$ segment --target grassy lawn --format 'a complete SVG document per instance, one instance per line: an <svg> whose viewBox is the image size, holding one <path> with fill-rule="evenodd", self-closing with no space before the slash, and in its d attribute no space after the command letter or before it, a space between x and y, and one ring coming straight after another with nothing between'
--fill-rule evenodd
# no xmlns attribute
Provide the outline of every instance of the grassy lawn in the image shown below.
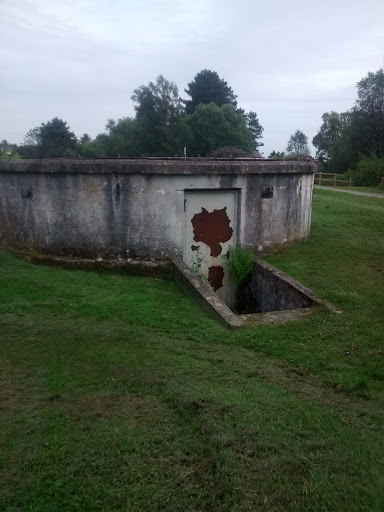
<svg viewBox="0 0 384 512"><path fill-rule="evenodd" d="M343 310L341 315L320 311L302 321L228 331L206 315L194 299L183 294L173 282L110 273L71 271L33 265L0 252L0 511L256 511L384 511L384 257L384 200L315 190L312 231L310 240L265 258Z"/></svg>

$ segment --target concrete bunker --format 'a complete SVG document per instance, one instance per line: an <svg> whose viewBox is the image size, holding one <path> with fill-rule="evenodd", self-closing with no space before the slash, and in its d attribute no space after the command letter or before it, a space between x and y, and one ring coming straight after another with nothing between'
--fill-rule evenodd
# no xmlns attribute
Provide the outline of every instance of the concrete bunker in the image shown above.
<svg viewBox="0 0 384 512"><path fill-rule="evenodd" d="M151 260L182 259L196 277L203 277L226 305L233 307L235 300L235 290L230 281L225 263L230 247L242 246L252 248L261 253L307 237L310 231L313 182L316 165L310 161L281 161L249 159L162 158L141 158L137 159L86 159L8 160L0 161L0 244L29 253L73 258L108 259L136 259ZM251 288L255 301L260 302Z"/></svg>

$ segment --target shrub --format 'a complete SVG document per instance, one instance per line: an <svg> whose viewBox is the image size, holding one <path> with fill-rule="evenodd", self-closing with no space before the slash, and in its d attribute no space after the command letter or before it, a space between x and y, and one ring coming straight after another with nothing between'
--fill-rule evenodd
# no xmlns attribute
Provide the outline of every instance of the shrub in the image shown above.
<svg viewBox="0 0 384 512"><path fill-rule="evenodd" d="M247 157L248 155L243 149L235 147L224 147L211 151L208 155L209 157L220 158L238 158Z"/></svg>
<svg viewBox="0 0 384 512"><path fill-rule="evenodd" d="M357 165L357 169L351 173L352 178L355 186L378 186L381 182L384 175L384 158L379 158L374 156L372 157L364 157L360 159Z"/></svg>
<svg viewBox="0 0 384 512"><path fill-rule="evenodd" d="M314 159L311 155L303 153L289 153L283 157L284 159L290 161L290 160L297 161L314 161Z"/></svg>

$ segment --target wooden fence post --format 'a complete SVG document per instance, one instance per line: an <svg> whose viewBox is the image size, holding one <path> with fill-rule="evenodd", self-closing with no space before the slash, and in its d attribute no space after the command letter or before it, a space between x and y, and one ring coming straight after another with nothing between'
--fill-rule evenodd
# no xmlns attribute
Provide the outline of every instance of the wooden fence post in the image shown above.
<svg viewBox="0 0 384 512"><path fill-rule="evenodd" d="M333 186L336 187L336 178L337 174L334 174L334 181Z"/></svg>

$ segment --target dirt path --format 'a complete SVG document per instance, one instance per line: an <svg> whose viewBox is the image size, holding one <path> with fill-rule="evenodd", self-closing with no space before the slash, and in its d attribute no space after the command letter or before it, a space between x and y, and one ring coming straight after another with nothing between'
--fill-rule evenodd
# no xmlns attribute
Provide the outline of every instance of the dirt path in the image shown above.
<svg viewBox="0 0 384 512"><path fill-rule="evenodd" d="M329 190L339 192L343 192L351 194L363 196L380 198L384 199L384 194L367 192L356 191L338 188L318 185L314 185L314 188L319 189Z"/></svg>

